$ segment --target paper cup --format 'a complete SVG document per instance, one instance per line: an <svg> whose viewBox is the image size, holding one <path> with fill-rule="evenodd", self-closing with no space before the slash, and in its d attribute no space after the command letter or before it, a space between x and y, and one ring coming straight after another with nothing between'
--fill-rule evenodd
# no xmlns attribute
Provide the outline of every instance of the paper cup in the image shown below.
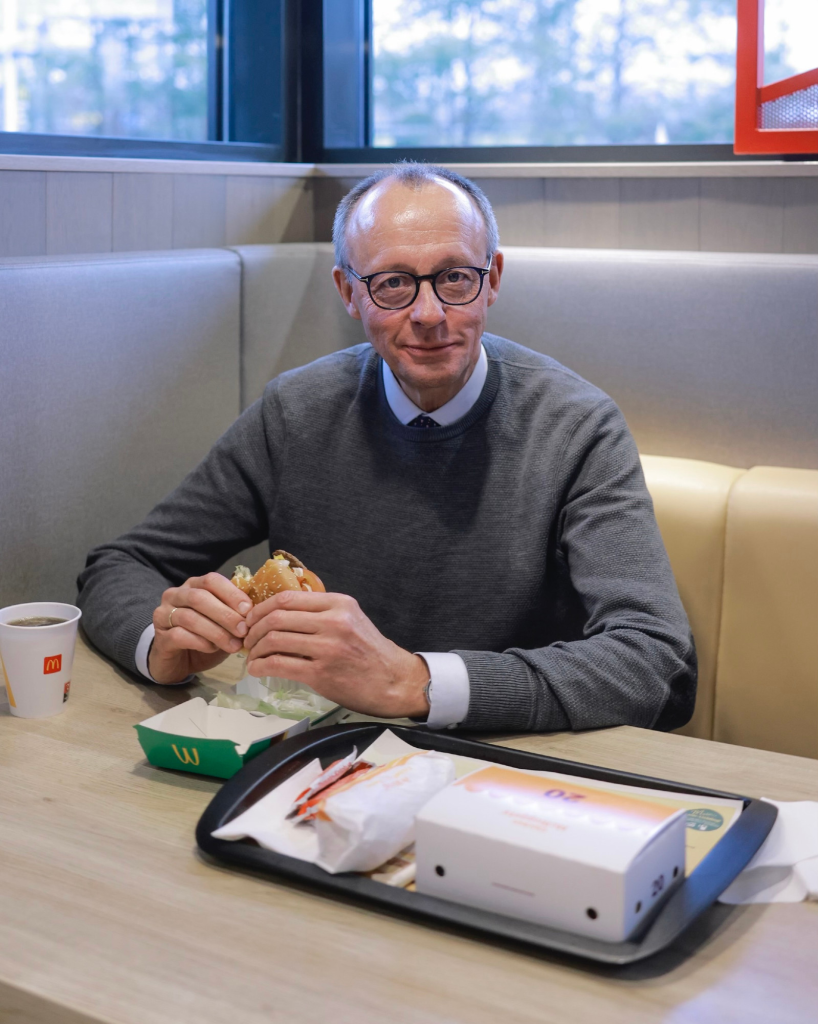
<svg viewBox="0 0 818 1024"><path fill-rule="evenodd" d="M44 718L61 713L68 698L77 630L81 611L73 605L51 602L35 602L10 606L0 610L0 667L6 687L12 715L27 718ZM36 627L9 625L10 620L41 616L64 618L66 622Z"/></svg>

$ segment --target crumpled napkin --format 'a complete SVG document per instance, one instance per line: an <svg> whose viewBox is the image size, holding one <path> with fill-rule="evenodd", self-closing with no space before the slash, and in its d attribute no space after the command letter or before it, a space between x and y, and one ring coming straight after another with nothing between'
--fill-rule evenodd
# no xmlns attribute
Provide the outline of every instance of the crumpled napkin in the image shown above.
<svg viewBox="0 0 818 1024"><path fill-rule="evenodd" d="M779 902L799 902L807 899L818 900L818 802L809 801L787 802L766 800L778 808L778 816L768 838L753 859L719 898L721 903L736 904Z"/></svg>

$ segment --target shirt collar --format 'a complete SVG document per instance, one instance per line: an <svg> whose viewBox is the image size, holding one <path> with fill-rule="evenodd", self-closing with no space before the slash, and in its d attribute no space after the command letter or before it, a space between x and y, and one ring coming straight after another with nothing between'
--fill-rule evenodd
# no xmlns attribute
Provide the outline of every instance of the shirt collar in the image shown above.
<svg viewBox="0 0 818 1024"><path fill-rule="evenodd" d="M389 406L396 418L405 425L409 423L419 415L427 415L440 426L447 426L457 421L467 414L479 398L486 380L488 369L486 350L481 344L479 359L467 382L455 396L438 409L430 413L424 413L405 393L386 362L382 360L384 389Z"/></svg>

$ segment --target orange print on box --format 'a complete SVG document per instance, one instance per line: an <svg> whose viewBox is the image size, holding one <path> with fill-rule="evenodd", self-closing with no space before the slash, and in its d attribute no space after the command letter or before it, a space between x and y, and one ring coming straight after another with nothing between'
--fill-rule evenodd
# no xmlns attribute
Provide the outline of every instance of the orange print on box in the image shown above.
<svg viewBox="0 0 818 1024"><path fill-rule="evenodd" d="M62 654L56 656L52 656L44 658L44 674L51 674L61 671L62 659Z"/></svg>

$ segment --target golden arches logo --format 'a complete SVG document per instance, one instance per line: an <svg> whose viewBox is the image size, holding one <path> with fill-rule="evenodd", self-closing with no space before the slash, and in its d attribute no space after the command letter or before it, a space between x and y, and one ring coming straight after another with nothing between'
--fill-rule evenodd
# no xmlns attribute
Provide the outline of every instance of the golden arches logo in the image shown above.
<svg viewBox="0 0 818 1024"><path fill-rule="evenodd" d="M198 767L200 763L197 748L192 748L192 756L186 747L182 747L182 753L180 753L176 745L177 744L172 744L172 748L178 759L184 764L192 764Z"/></svg>
<svg viewBox="0 0 818 1024"><path fill-rule="evenodd" d="M51 656L44 658L44 674L50 674L60 672L62 667L62 655Z"/></svg>

